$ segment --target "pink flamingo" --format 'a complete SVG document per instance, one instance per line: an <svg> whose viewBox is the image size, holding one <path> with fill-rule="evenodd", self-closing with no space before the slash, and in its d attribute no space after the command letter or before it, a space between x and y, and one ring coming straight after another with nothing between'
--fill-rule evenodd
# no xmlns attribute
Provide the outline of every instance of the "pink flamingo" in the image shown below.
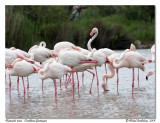
<svg viewBox="0 0 160 123"><path fill-rule="evenodd" d="M26 77L38 71L40 68L39 68L33 64L30 64L32 63L25 61L27 60L21 60L23 59L19 58L17 59L10 65L8 65L7 61L6 63L7 69L7 73L12 76L17 76L22 77L23 84L24 90L24 104L25 102L25 87L23 77ZM11 85L10 87L10 93L11 91ZM11 94L10 97L11 99Z"/></svg>
<svg viewBox="0 0 160 123"><path fill-rule="evenodd" d="M78 65L86 63L97 63L97 61L95 60L93 60L89 57L85 55L84 56L81 52L71 49L67 48L65 49L60 51L58 55L58 57L56 61L60 63L68 66L72 68ZM72 78L73 94L73 100L74 98L74 75L73 73L75 72L72 72Z"/></svg>
<svg viewBox="0 0 160 123"><path fill-rule="evenodd" d="M97 60L98 59L99 59L98 62L99 60L99 65L97 63L97 66L101 66L103 64L105 64L105 70L107 75L106 61L106 57L108 57L113 54L114 54L116 53L112 50L107 48L102 48L98 50L97 50L94 55L93 57ZM92 41L97 37L98 33L98 29L97 28L93 28L90 34L91 37L92 35L92 37L88 42L87 46L89 51L92 51L93 50L91 46ZM97 86L99 82L98 79L97 70L95 66L96 75L97 79ZM97 54L102 54L100 55L95 55ZM107 79L106 78L106 83L107 83ZM107 84L106 85L107 88Z"/></svg>
<svg viewBox="0 0 160 123"><path fill-rule="evenodd" d="M123 67L132 68L140 68L143 72L145 68L144 65L146 63L151 63L152 61L153 60L148 60L141 55L137 52L133 51L129 51L131 52L127 52L123 54L123 59L119 60L120 59L116 58L113 60L113 66L116 68L121 68ZM132 88L132 97L133 99L133 95L134 79L134 74L133 75ZM133 69L133 74L134 72L134 70L135 69Z"/></svg>
<svg viewBox="0 0 160 123"><path fill-rule="evenodd" d="M55 88L55 101L57 101L57 90L56 83L56 79L59 79L68 72L75 72L74 70L67 66L59 63L55 61L50 60L50 61L47 62L44 66L38 73L39 77L43 80L47 79L48 78L54 79L53 80Z"/></svg>
<svg viewBox="0 0 160 123"><path fill-rule="evenodd" d="M54 53L53 52L53 51L46 48L44 47L46 47L46 43L45 42L41 42L39 46L38 45L34 45L34 46L30 48L28 52L31 57L31 59L35 60L36 61L41 63L45 61L51 57L56 57L58 56Z"/></svg>
<svg viewBox="0 0 160 123"><path fill-rule="evenodd" d="M152 58L152 62L155 62L155 43L151 48ZM155 73L155 69L151 70L147 73L146 78L147 81L148 79L148 77L153 74Z"/></svg>
<svg viewBox="0 0 160 123"><path fill-rule="evenodd" d="M119 60L123 59L125 53L129 51L129 49L127 49L122 53L116 53L111 55L107 58L106 56L106 60L108 64L109 62L108 66L109 70L110 68L111 74L104 74L102 78L102 83L103 81L102 85L102 89L103 87L104 91L108 91L107 88L107 83L105 83L105 77L106 79L106 80L111 78L114 77L115 73L115 69L114 71L115 68L112 63L114 62L112 61L116 58L120 59ZM118 68L116 68L117 76L117 94L118 92L118 84L119 80L118 73Z"/></svg>

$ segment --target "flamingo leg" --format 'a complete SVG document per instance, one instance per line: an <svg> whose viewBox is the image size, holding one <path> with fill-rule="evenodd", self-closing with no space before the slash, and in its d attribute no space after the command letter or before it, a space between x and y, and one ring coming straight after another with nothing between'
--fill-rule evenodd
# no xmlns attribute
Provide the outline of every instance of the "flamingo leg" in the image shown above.
<svg viewBox="0 0 160 123"><path fill-rule="evenodd" d="M97 90L99 96L99 83L98 79L97 68L95 67L96 74L97 80Z"/></svg>
<svg viewBox="0 0 160 123"><path fill-rule="evenodd" d="M106 89L104 90L107 90L107 81L108 79L106 77ZM105 63L105 69L107 75L107 68Z"/></svg>
<svg viewBox="0 0 160 123"><path fill-rule="evenodd" d="M78 84L78 96L79 94L79 81L78 76L78 72L76 72Z"/></svg>
<svg viewBox="0 0 160 123"><path fill-rule="evenodd" d="M82 84L84 87L84 72L82 72Z"/></svg>
<svg viewBox="0 0 160 123"><path fill-rule="evenodd" d="M29 88L29 80L27 75L27 88Z"/></svg>
<svg viewBox="0 0 160 123"><path fill-rule="evenodd" d="M43 79L42 81L42 93L43 91Z"/></svg>
<svg viewBox="0 0 160 123"><path fill-rule="evenodd" d="M57 101L57 91L56 80L53 80L55 89L55 101Z"/></svg>
<svg viewBox="0 0 160 123"><path fill-rule="evenodd" d="M137 77L138 81L138 88L139 86L139 67L138 70L138 79Z"/></svg>
<svg viewBox="0 0 160 123"><path fill-rule="evenodd" d="M72 72L72 80L73 92L73 101L74 99L74 72Z"/></svg>
<svg viewBox="0 0 160 123"><path fill-rule="evenodd" d="M95 75L94 73L88 70L85 71L87 71L92 74L93 74L92 83L91 84L90 91L89 91L91 95L91 91L93 82Z"/></svg>
<svg viewBox="0 0 160 123"><path fill-rule="evenodd" d="M17 78L17 90L19 94L19 75Z"/></svg>
<svg viewBox="0 0 160 123"><path fill-rule="evenodd" d="M66 83L65 87L66 89L68 85L71 81L71 80L70 76L67 77L69 77ZM70 73L70 75L71 75L71 74Z"/></svg>
<svg viewBox="0 0 160 123"><path fill-rule="evenodd" d="M134 99L133 94L134 82L134 67L133 69L133 75L132 88L132 99L133 97Z"/></svg>
<svg viewBox="0 0 160 123"><path fill-rule="evenodd" d="M25 102L25 86L23 76L22 78L24 91L24 104Z"/></svg>
<svg viewBox="0 0 160 123"><path fill-rule="evenodd" d="M62 90L61 85L61 78L60 81L60 90Z"/></svg>
<svg viewBox="0 0 160 123"><path fill-rule="evenodd" d="M117 94L118 92L118 85L119 79L118 72L118 68L116 68L117 78Z"/></svg>
<svg viewBox="0 0 160 123"><path fill-rule="evenodd" d="M11 78L9 74L9 95L11 101Z"/></svg>

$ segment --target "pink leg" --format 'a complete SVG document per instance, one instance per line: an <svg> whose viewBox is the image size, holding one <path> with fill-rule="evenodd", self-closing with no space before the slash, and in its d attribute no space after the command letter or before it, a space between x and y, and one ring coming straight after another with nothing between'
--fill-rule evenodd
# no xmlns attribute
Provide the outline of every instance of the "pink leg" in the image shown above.
<svg viewBox="0 0 160 123"><path fill-rule="evenodd" d="M67 77L69 77L66 83L65 87L66 89L68 85L71 81L71 80L70 76Z"/></svg>
<svg viewBox="0 0 160 123"><path fill-rule="evenodd" d="M107 81L108 79L106 77L106 89L104 90L107 90ZM105 69L107 75L107 68L105 63Z"/></svg>
<svg viewBox="0 0 160 123"><path fill-rule="evenodd" d="M82 84L84 87L84 72L82 72Z"/></svg>
<svg viewBox="0 0 160 123"><path fill-rule="evenodd" d="M55 101L57 101L57 91L56 80L53 80L55 89Z"/></svg>
<svg viewBox="0 0 160 123"><path fill-rule="evenodd" d="M62 90L61 85L61 78L60 81L60 90Z"/></svg>
<svg viewBox="0 0 160 123"><path fill-rule="evenodd" d="M93 73L92 83L91 84L90 91L89 91L91 95L91 91L93 82L95 75L94 73L88 70L85 70L91 73L92 75Z"/></svg>
<svg viewBox="0 0 160 123"><path fill-rule="evenodd" d="M139 86L139 67L138 70L138 79L137 77L138 81L138 88Z"/></svg>
<svg viewBox="0 0 160 123"><path fill-rule="evenodd" d="M133 75L132 88L132 98L135 98L133 97L133 93L134 81L134 67L133 70Z"/></svg>
<svg viewBox="0 0 160 123"><path fill-rule="evenodd" d="M22 78L24 91L24 104L25 102L25 86L23 76Z"/></svg>
<svg viewBox="0 0 160 123"><path fill-rule="evenodd" d="M79 81L78 76L78 72L76 72L78 84L78 96L79 94Z"/></svg>
<svg viewBox="0 0 160 123"><path fill-rule="evenodd" d="M97 80L97 90L99 96L99 84L97 71L96 66L95 68Z"/></svg>
<svg viewBox="0 0 160 123"><path fill-rule="evenodd" d="M27 88L29 88L29 80L27 75Z"/></svg>
<svg viewBox="0 0 160 123"><path fill-rule="evenodd" d="M42 81L42 93L43 91L43 79Z"/></svg>
<svg viewBox="0 0 160 123"><path fill-rule="evenodd" d="M11 78L9 74L9 95L11 101Z"/></svg>
<svg viewBox="0 0 160 123"><path fill-rule="evenodd" d="M72 80L73 92L73 101L74 99L74 72L72 72Z"/></svg>
<svg viewBox="0 0 160 123"><path fill-rule="evenodd" d="M19 75L17 78L17 90L19 94Z"/></svg>
<svg viewBox="0 0 160 123"><path fill-rule="evenodd" d="M117 78L117 94L118 92L118 85L119 79L118 72L118 68L116 68Z"/></svg>

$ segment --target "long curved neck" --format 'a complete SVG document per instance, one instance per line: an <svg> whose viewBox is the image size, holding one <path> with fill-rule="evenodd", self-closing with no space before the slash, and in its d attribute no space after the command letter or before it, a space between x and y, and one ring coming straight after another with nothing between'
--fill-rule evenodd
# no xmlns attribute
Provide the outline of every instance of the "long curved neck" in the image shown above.
<svg viewBox="0 0 160 123"><path fill-rule="evenodd" d="M121 52L120 57L115 58L113 61L113 65L116 69L117 68L121 67L121 62L118 63L118 61L122 61L126 53L129 52L129 49L126 49L122 54Z"/></svg>
<svg viewBox="0 0 160 123"><path fill-rule="evenodd" d="M105 82L105 78L111 78L115 75L115 71L113 66L112 65L108 65L109 68L111 72L111 74L104 74L102 78L103 84Z"/></svg>
<svg viewBox="0 0 160 123"><path fill-rule="evenodd" d="M97 37L98 33L97 31L94 36L91 38L90 39L87 44L88 50L91 51L92 49L91 44L93 40Z"/></svg>

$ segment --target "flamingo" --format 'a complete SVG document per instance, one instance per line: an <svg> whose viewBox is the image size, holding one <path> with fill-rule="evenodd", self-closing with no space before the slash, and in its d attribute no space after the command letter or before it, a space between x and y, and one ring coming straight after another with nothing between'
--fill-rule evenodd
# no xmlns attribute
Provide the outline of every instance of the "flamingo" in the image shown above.
<svg viewBox="0 0 160 123"><path fill-rule="evenodd" d="M26 77L36 72L39 72L37 71L41 68L39 68L33 64L29 62L25 61L27 60L21 60L23 59L19 58L17 59L10 65L6 62L7 69L7 73L12 76L17 76L22 77L24 92L24 104L25 102L25 88L24 81L23 77ZM11 88L10 89L11 91Z"/></svg>
<svg viewBox="0 0 160 123"><path fill-rule="evenodd" d="M120 68L124 67L131 68L139 68L143 71L145 70L144 64L147 63L151 63L152 61L153 60L148 60L142 56L142 55L137 52L133 51L128 51L130 52L127 52L123 54L123 57L120 61L119 58L115 58L113 61L113 66L116 68ZM134 78L134 74L133 75L132 88L132 97L133 99L133 94ZM133 74L134 72L134 70L135 69L133 69Z"/></svg>
<svg viewBox="0 0 160 123"><path fill-rule="evenodd" d="M155 62L155 43L151 48L152 58L152 62ZM154 74L155 70L154 68L153 70L151 70L147 73L146 78L147 81L148 79L148 77L153 74Z"/></svg>
<svg viewBox="0 0 160 123"><path fill-rule="evenodd" d="M79 51L68 48L65 49L60 51L58 55L58 59L57 57L56 61L64 65L66 65L72 68L78 65L86 63L97 63L97 61L95 60L93 60L89 57L85 55L84 55L81 53ZM72 71L72 78L73 94L73 100L74 98L74 75Z"/></svg>
<svg viewBox="0 0 160 123"><path fill-rule="evenodd" d="M54 45L54 52L55 54L59 54L59 53L62 49L69 48L74 49L78 51L80 51L79 47L77 47L73 44L71 42L63 41L61 42L59 42Z"/></svg>
<svg viewBox="0 0 160 123"><path fill-rule="evenodd" d="M54 53L52 53L54 52L44 47L46 46L45 42L41 42L39 46L37 45L35 45L29 49L28 53L30 54L31 58L32 59L36 61L41 63L45 61L51 57L54 57L52 56L56 57L58 56Z"/></svg>
<svg viewBox="0 0 160 123"><path fill-rule="evenodd" d="M44 80L48 78L49 78L53 79L55 90L55 100L57 100L57 90L56 83L56 79L59 79L68 72L75 72L74 70L67 66L62 64L55 61L54 62L52 58L51 60L50 60L44 64L44 67L38 72L39 78L42 78L40 79Z"/></svg>
<svg viewBox="0 0 160 123"><path fill-rule="evenodd" d="M96 66L103 66L101 65L105 64L105 70L107 74L106 61L106 57L107 57L115 53L113 50L106 48L101 48L103 49L96 50L94 53L92 58L95 60L98 60L98 62L95 66L96 75L97 79L97 89L99 84L99 83L97 71ZM88 42L87 46L89 51L92 51L93 50L91 46L92 41L97 37L98 33L98 29L97 28L93 28L90 34L90 36L92 36ZM107 79L106 82L107 84Z"/></svg>
<svg viewBox="0 0 160 123"><path fill-rule="evenodd" d="M26 58L30 58L30 55L26 52L22 50L18 49L14 48L16 47L11 47L10 49L17 53L21 54L22 56Z"/></svg>
<svg viewBox="0 0 160 123"><path fill-rule="evenodd" d="M108 91L107 88L107 83L105 83L105 77L106 79L106 80L111 78L114 77L115 73L115 69L114 71L115 68L112 63L114 62L112 61L116 58L120 59L119 60L123 59L125 53L130 51L128 50L130 49L126 49L124 52L120 53L115 53L109 56L108 59L106 56L106 63L108 63L108 68L110 69L111 73L112 74L107 74L107 73L102 76L102 84L101 85L104 90L104 91ZM118 92L118 84L119 80L118 73L118 68L116 68L117 76L117 94Z"/></svg>

